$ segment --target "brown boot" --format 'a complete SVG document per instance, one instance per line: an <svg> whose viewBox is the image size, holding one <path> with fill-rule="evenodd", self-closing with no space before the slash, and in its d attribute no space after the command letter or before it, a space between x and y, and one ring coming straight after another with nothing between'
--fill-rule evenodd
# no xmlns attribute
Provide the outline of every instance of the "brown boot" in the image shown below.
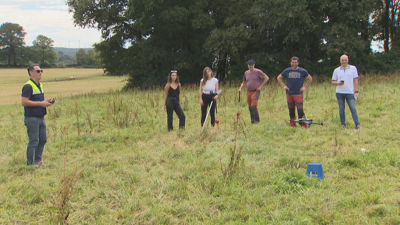
<svg viewBox="0 0 400 225"><path fill-rule="evenodd" d="M291 118L290 121L290 126L295 127L297 126L295 122L296 118Z"/></svg>

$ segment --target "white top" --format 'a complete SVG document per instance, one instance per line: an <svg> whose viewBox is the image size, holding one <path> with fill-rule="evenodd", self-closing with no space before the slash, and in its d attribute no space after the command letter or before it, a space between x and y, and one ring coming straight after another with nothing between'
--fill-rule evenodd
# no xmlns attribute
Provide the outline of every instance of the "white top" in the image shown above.
<svg viewBox="0 0 400 225"><path fill-rule="evenodd" d="M335 69L332 78L333 81L344 81L344 85L338 85L336 89L336 93L347 94L354 94L354 79L358 78L358 71L356 67L352 65L350 65L345 69L341 66Z"/></svg>
<svg viewBox="0 0 400 225"><path fill-rule="evenodd" d="M212 80L207 80L206 84L202 87L203 92L215 92L216 90L215 91L216 87L217 82L218 84L218 79L214 77L214 78L210 79ZM203 82L203 80L202 78L200 82Z"/></svg>

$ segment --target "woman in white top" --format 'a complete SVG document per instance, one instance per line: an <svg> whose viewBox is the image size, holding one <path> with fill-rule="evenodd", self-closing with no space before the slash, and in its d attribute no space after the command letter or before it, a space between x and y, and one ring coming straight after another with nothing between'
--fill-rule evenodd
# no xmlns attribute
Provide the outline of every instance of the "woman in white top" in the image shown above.
<svg viewBox="0 0 400 225"><path fill-rule="evenodd" d="M200 86L199 93L201 109L202 113L201 122L201 126L203 126L207 113L207 109L209 105L210 105L212 101L213 103L210 110L211 122L211 126L214 127L215 121L215 117L216 101L218 97L215 93L219 90L219 86L218 79L214 77L212 69L206 66L203 70L203 77L200 82Z"/></svg>

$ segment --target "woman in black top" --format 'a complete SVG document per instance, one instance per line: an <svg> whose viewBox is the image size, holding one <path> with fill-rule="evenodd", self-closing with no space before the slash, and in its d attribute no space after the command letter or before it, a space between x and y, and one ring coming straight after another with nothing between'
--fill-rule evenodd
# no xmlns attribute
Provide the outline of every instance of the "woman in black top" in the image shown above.
<svg viewBox="0 0 400 225"><path fill-rule="evenodd" d="M178 74L176 70L171 70L171 71L168 76L167 82L164 89L165 90L164 101L164 111L167 111L167 117L168 131L173 130L173 111L175 111L178 116L179 120L179 128L184 130L185 126L185 116L179 102L179 98L181 87Z"/></svg>

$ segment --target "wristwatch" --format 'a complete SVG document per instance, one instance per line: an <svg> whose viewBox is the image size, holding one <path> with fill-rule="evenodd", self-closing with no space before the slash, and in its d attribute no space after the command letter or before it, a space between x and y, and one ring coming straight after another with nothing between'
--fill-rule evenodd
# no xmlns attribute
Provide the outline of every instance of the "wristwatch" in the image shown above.
<svg viewBox="0 0 400 225"><path fill-rule="evenodd" d="M359 91L355 91L354 93L359 93Z"/></svg>

